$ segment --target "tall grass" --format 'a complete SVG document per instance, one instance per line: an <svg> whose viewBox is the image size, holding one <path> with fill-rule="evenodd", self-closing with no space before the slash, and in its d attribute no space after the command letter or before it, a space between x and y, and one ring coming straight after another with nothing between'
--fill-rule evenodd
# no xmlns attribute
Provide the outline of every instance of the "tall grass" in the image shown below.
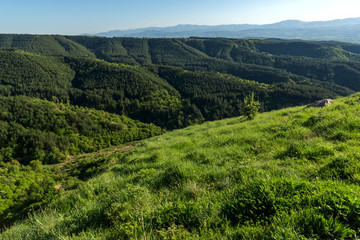
<svg viewBox="0 0 360 240"><path fill-rule="evenodd" d="M332 106L325 108L310 108L298 107L260 114L250 121L242 117L207 123L172 132L143 141L130 152L106 156L116 160L105 172L89 180L78 189L66 192L46 208L31 215L25 220L16 224L2 233L0 239L357 239L360 233L359 171L360 147L360 93L349 97L335 100Z"/></svg>

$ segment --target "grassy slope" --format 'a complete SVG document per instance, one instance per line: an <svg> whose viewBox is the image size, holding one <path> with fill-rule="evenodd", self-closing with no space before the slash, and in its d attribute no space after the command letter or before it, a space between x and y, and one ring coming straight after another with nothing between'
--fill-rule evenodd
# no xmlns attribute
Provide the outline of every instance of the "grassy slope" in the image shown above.
<svg viewBox="0 0 360 240"><path fill-rule="evenodd" d="M354 239L359 234L360 224L359 181L360 93L349 97L336 100L332 106L320 109L299 107L264 113L250 121L240 118L211 122L177 131L146 140L126 154L118 153L108 156L114 163L108 166L105 172L91 179L79 189L65 193L48 207L2 233L0 239L148 239L159 238L168 239L175 237L182 239L306 239Z"/></svg>

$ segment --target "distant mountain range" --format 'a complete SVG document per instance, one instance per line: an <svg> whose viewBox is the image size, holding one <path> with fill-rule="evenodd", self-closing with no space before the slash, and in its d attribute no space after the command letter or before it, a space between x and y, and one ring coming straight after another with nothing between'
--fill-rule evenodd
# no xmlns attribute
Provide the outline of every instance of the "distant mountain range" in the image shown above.
<svg viewBox="0 0 360 240"><path fill-rule="evenodd" d="M316 40L333 40L360 43L360 18L351 18L328 21L323 21L305 22L297 20L288 20L272 24L258 25L249 24L208 26L204 25L180 25L169 27L154 27L126 30L117 30L95 34L94 36L115 37L140 37L159 38L164 37L168 38L207 37L245 38L278 38L293 39Z"/></svg>

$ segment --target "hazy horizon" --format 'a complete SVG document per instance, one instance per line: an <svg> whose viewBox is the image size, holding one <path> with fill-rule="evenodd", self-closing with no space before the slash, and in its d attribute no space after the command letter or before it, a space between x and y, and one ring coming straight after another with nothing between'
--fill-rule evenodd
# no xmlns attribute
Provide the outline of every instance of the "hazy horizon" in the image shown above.
<svg viewBox="0 0 360 240"><path fill-rule="evenodd" d="M124 1L108 0L79 0L75 1L65 0L60 1L38 0L31 1L25 0L0 0L0 33L59 34L67 34L72 35L76 34L105 32L115 30L125 30L150 27L166 27L180 25L207 25L211 26L235 24L269 24L287 20L314 21L324 21L359 17L360 1L350 0L337 1L333 0L305 0L298 2L279 0L245 0L241 1L231 0L225 0L220 2L216 0L199 0L195 2L188 0L173 2L162 0L147 1L143 0Z"/></svg>
<svg viewBox="0 0 360 240"><path fill-rule="evenodd" d="M180 26L217 26L236 25L243 25L241 24L247 25L245 24L252 25L268 25L289 21L299 21L307 23L308 22L321 22L332 21L348 19L355 19L360 18L360 14L359 17L341 18L332 19L326 20L321 20L307 21L296 19L285 19L278 21L274 22L260 23L238 23L232 24L234 23L222 24L203 24L179 23L174 25L154 26L142 26L130 28L124 28L110 29L106 31L108 31L125 30L123 31L132 30L142 29L153 28L164 28Z"/></svg>

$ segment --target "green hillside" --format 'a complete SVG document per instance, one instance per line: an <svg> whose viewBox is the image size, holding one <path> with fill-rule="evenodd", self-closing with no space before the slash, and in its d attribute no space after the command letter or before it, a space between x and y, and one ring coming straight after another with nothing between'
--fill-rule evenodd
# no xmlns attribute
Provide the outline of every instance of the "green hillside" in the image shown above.
<svg viewBox="0 0 360 240"><path fill-rule="evenodd" d="M245 79L259 81L282 81L292 74L326 82L332 82L359 91L360 59L360 45L347 43L298 41L282 40L249 40L217 38L163 39L108 38L80 37L68 37L96 53L101 49L101 53L96 57L110 61L129 63L152 64L179 66L189 70L215 71L231 74ZM351 85L345 82L344 78L350 78ZM115 50L119 54L113 54ZM295 75L289 78L296 78Z"/></svg>
<svg viewBox="0 0 360 240"><path fill-rule="evenodd" d="M211 122L171 132L143 141L139 145L130 147L128 152L120 152L102 156L109 163L102 172L77 188L64 192L40 211L36 211L26 219L15 224L0 235L0 239L356 239L360 232L360 220L359 187L360 95L356 94L335 100L333 105L323 108L310 108L298 107L262 113L250 121L243 117Z"/></svg>
<svg viewBox="0 0 360 240"><path fill-rule="evenodd" d="M0 161L8 161L15 159L24 164L28 164L33 160L38 160L44 163L55 163L60 162L65 159L66 155L75 155L80 153L91 152L107 147L150 137L156 135L161 134L161 129L155 126L138 122L130 119L126 117L97 110L74 106L69 104L59 103L57 99L52 102L21 96L14 97L0 97L1 148L0 157Z"/></svg>
<svg viewBox="0 0 360 240"><path fill-rule="evenodd" d="M15 97L0 97L0 226L28 209L35 203L44 202L54 197L57 193L53 187L61 181L68 181L70 176L77 178L77 174L68 174L68 171L73 172L77 169L70 169L61 173L51 167L58 163L65 164L74 156L84 153L94 152L104 148L143 139L162 134L161 128L151 124L146 124L121 116L97 110L60 103L55 99L56 103L22 96ZM74 183L63 183L63 187L70 185ZM93 162L88 168L96 166ZM42 164L50 166L43 169ZM91 171L98 171L96 168ZM82 177L86 173L82 172Z"/></svg>
<svg viewBox="0 0 360 240"><path fill-rule="evenodd" d="M242 99L253 91L262 105L262 110L265 111L309 103L319 99L350 95L360 88L358 62L331 62L314 58L294 59L290 56L286 56L287 60L276 61L272 59L273 65L281 65L279 69L272 66L243 63L212 57L201 51L186 45L182 39L151 39L110 39L117 42L133 57L142 55L150 57L152 61L136 59L136 63L146 63L154 61L159 64L130 65L115 62L111 63L98 59L63 56L46 56L14 49L0 50L0 95L7 96L24 95L51 100L55 97L64 102L69 102L74 105L89 107L127 116L137 120L170 129L179 128L208 120L216 120L240 115L243 106ZM205 40L189 40L199 44L204 41L203 45L214 51L214 57L217 48L226 48L227 44L220 44L224 39L206 40L212 42L205 44ZM87 43L98 40L94 46L101 47L101 42L111 41L109 39L82 37L77 37ZM285 65L290 71L280 68ZM260 57L267 56L257 52ZM178 66L169 66L160 64L169 64ZM104 50L103 54L111 54Z"/></svg>
<svg viewBox="0 0 360 240"><path fill-rule="evenodd" d="M17 50L0 50L0 94L4 96L24 95L52 100L54 96L62 102L70 102L75 105L91 107L119 114L124 114L138 120L171 128L178 127L177 116L188 116L188 111L184 110L180 113L183 108L179 93L168 83L155 74L142 67L111 63L100 60L67 57L63 58L58 58L39 55ZM164 110L163 105L173 101L180 102ZM162 99L156 104L150 104L156 99Z"/></svg>
<svg viewBox="0 0 360 240"><path fill-rule="evenodd" d="M337 86L336 90L334 86L307 81L296 83L288 79L280 83L260 83L256 81L251 81L236 77L232 75L213 72L194 72L172 67L164 66L159 66L155 69L158 75L169 82L180 93L182 97L190 100L200 111L203 117L207 120L216 120L231 117L238 116L243 106L243 99L253 91L262 104L262 109L266 111L297 105L304 104L328 97L332 98L338 95L346 95L351 93L348 89Z"/></svg>
<svg viewBox="0 0 360 240"><path fill-rule="evenodd" d="M347 43L272 39L258 40L213 38L166 39L128 38L112 38L79 36L37 35L9 35L1 34L0 39L0 49L6 49L11 48L20 49L33 53L49 56L59 56L97 58L110 62L114 62L135 65L151 64L177 66L191 71L214 71L233 75L244 79L267 83L283 82L291 79L296 82L303 81L304 77L312 81L339 85L358 92L360 88L359 78L360 74L360 45Z"/></svg>

